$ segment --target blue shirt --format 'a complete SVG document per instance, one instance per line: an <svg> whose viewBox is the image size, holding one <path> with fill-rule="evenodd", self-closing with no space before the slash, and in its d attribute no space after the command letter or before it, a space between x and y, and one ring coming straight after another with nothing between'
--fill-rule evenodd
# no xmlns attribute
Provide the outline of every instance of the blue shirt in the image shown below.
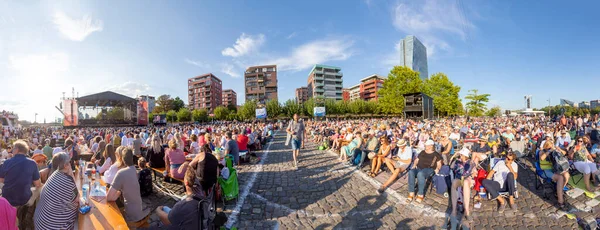
<svg viewBox="0 0 600 230"><path fill-rule="evenodd" d="M5 162L0 170L0 178L4 178L4 186L2 190L2 196L9 201L12 206L20 206L27 203L32 194L31 189L33 181L39 180L40 177L36 162L22 154L17 154L13 157Z"/></svg>

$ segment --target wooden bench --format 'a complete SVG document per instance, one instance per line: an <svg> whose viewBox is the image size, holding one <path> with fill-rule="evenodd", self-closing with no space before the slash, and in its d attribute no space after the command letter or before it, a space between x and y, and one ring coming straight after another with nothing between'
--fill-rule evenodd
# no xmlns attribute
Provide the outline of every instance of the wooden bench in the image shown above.
<svg viewBox="0 0 600 230"><path fill-rule="evenodd" d="M164 177L165 168L151 168L154 172L154 178L156 181L157 173L160 177ZM178 178L169 177L173 180L175 180L181 182L183 185L183 180L181 179L176 179Z"/></svg>

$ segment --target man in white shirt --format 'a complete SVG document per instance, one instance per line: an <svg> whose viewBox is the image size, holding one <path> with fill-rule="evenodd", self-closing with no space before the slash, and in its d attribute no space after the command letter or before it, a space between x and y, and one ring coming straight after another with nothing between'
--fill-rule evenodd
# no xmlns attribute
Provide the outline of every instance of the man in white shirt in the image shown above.
<svg viewBox="0 0 600 230"><path fill-rule="evenodd" d="M561 136L558 137L556 142L556 146L560 148L566 149L571 143L571 139L570 135L567 135L567 132L564 130L561 131Z"/></svg>
<svg viewBox="0 0 600 230"><path fill-rule="evenodd" d="M481 184L491 196L491 199L498 199L499 205L498 212L503 213L506 206L506 200L501 196L499 196L499 192L503 191L507 191L509 195L509 204L513 210L517 210L516 204L514 202L514 197L516 190L515 182L518 176L518 165L514 162L516 158L515 154L511 152L507 154L506 159L501 161L497 162L493 168L488 174L487 179L484 179Z"/></svg>
<svg viewBox="0 0 600 230"><path fill-rule="evenodd" d="M458 142L460 140L460 136L459 129L460 128L456 127L453 132L449 135L449 139L454 140Z"/></svg>

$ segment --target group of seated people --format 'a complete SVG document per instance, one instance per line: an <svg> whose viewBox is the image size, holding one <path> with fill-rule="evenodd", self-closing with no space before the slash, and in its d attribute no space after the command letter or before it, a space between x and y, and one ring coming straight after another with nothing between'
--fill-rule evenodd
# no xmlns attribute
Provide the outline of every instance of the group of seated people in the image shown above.
<svg viewBox="0 0 600 230"><path fill-rule="evenodd" d="M574 168L582 174L587 190L594 191L590 184L592 182L600 183L600 173L596 162L600 162L600 146L590 142L589 134L575 138L576 143L570 145L567 132L554 130L547 132L542 129L544 121L524 120L505 120L509 125L496 128L492 121L474 123L470 124L466 121L452 126L444 123L432 125L426 128L426 124L408 122L407 128L402 128L398 125L385 124L376 126L354 121L329 124L320 122L308 122L309 132L316 143L325 145L339 154L339 161L362 167L364 161L370 160L370 170L366 173L372 177L376 177L385 165L392 175L381 185L377 192L383 193L403 173L408 171L408 202L415 200L420 203L424 200L425 187L428 179L439 173L443 166L447 165L454 179L449 185L452 199L452 216L457 216L457 204L460 196L464 206L464 215L466 219L471 220L471 209L470 202L472 190L479 191L481 185L492 200L498 200L498 211L503 212L507 205L516 210L515 196L517 192L516 183L519 168L516 159L539 149L539 156L536 160L540 161L545 174L555 183L559 209L565 209L564 188L568 183L570 176L568 171L554 172L550 158L550 152L555 151L573 161ZM371 120L371 124L386 123L385 121ZM479 173L484 170L483 178Z"/></svg>
<svg viewBox="0 0 600 230"><path fill-rule="evenodd" d="M45 146L31 154L29 143L24 140L17 140L8 151L7 156L0 164L0 195L0 220L9 219L8 229L73 229L78 212L80 195L74 182L76 177L74 171L79 170L78 161L83 154L83 150L89 151L92 156L88 164L92 164L108 187L107 201L123 201L116 204L123 204L125 219L129 227L147 227L150 213L143 211L142 198L152 193L152 176L151 168L158 169L164 168L165 176L183 181L187 195L172 208L157 207L156 212L163 224L177 228L186 228L197 229L198 200L193 197L205 197L212 193L221 170L225 164L225 156L230 155L234 164L239 165L239 154L250 149L259 150L266 139L272 137L272 130L267 131L264 136L249 128L232 125L221 132L204 131L191 134L188 138L187 132L194 127L185 127L171 135L160 135L169 133L151 131L147 140L142 144L148 151L136 151L137 143L142 134L135 132L122 132L124 139L115 132L114 138L105 139L103 134L89 139L89 145L83 137L69 136L61 147L50 147L50 141L45 141ZM189 138L187 146L181 146ZM25 226L32 222L35 226ZM128 145L129 138L134 140Z"/></svg>

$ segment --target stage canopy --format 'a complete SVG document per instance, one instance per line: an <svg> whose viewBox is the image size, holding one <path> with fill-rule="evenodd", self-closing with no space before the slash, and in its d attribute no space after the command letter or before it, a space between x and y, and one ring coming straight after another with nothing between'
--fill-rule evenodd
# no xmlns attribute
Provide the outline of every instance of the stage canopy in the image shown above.
<svg viewBox="0 0 600 230"><path fill-rule="evenodd" d="M99 93L85 96L77 98L77 102L79 106L97 106L104 107L108 106L113 107L117 107L136 106L137 100L133 98L120 94L110 91L106 91Z"/></svg>

